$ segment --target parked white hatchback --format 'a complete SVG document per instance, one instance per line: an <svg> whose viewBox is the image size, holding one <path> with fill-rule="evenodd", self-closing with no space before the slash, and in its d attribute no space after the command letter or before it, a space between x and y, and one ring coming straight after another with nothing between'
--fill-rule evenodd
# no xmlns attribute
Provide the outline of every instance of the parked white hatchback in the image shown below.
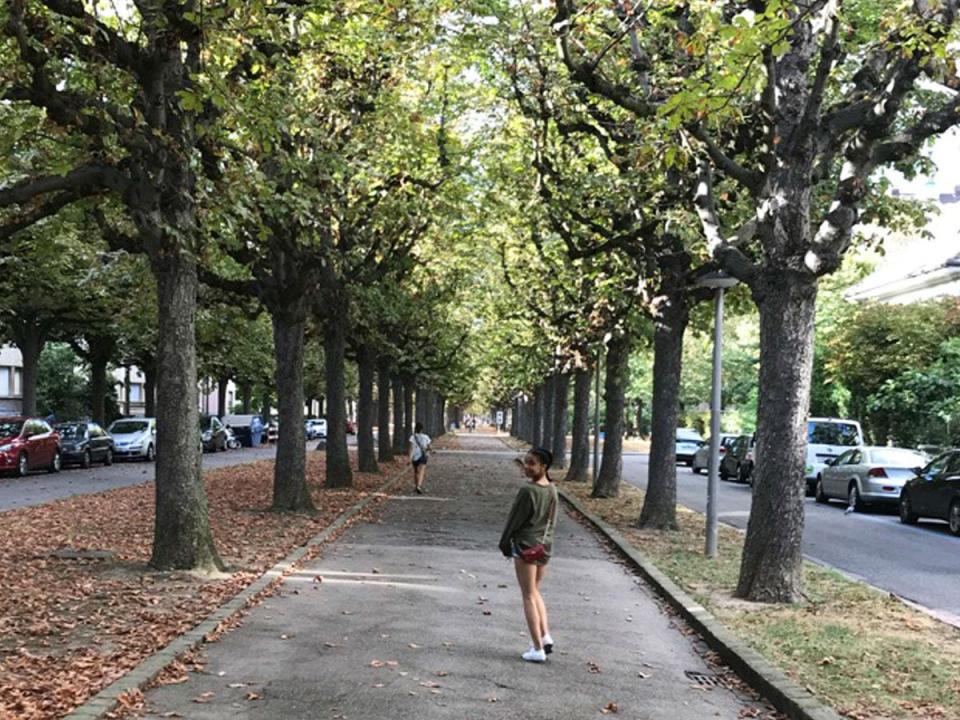
<svg viewBox="0 0 960 720"><path fill-rule="evenodd" d="M815 491L816 502L826 503L833 499L844 499L855 511L862 511L867 505L876 503L897 504L904 484L915 475L914 469L925 465L927 461L923 454L911 449L892 447L862 447L846 451L820 472Z"/></svg>
<svg viewBox="0 0 960 720"><path fill-rule="evenodd" d="M156 420L152 418L131 417L115 420L108 429L109 434L113 437L115 445L114 454L115 458L142 458L152 462L155 458L156 450Z"/></svg>

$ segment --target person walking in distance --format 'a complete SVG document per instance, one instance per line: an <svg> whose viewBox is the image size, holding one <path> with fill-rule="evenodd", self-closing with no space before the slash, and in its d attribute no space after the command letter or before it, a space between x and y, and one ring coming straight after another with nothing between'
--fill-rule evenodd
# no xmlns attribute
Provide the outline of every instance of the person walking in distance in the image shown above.
<svg viewBox="0 0 960 720"><path fill-rule="evenodd" d="M518 491L498 546L504 556L513 559L518 583L521 591L525 616L533 646L522 654L522 659L529 662L542 663L553 650L554 643L549 631L547 610L539 589L552 553L552 546L557 518L558 493L548 474L553 459L552 452L543 448L534 448L527 453L521 463L527 481Z"/></svg>
<svg viewBox="0 0 960 720"><path fill-rule="evenodd" d="M423 427L421 423L416 423L414 430L414 434L410 437L409 443L410 451L410 458L412 465L414 478L415 490L416 494L423 494L423 485L428 456L428 451L431 445L431 438L423 432Z"/></svg>

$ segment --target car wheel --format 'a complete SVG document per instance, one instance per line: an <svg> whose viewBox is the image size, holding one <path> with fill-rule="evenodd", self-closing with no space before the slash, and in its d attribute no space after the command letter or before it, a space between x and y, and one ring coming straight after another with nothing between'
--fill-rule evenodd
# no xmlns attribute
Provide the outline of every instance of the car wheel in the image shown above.
<svg viewBox="0 0 960 720"><path fill-rule="evenodd" d="M823 482L821 477L818 477L815 492L815 499L817 503L825 504L829 503L829 497L825 493L823 487Z"/></svg>
<svg viewBox="0 0 960 720"><path fill-rule="evenodd" d="M54 455L50 465L47 472L54 473L60 473L62 465L62 459L61 454L58 450Z"/></svg>
<svg viewBox="0 0 960 720"><path fill-rule="evenodd" d="M18 457L17 470L17 475L20 477L25 477L29 472L29 462L28 457L25 453L21 453Z"/></svg>
<svg viewBox="0 0 960 720"><path fill-rule="evenodd" d="M857 512L861 512L865 509L865 505L860 496L858 488L855 482L851 482L848 491L848 507L852 507Z"/></svg>
<svg viewBox="0 0 960 720"><path fill-rule="evenodd" d="M108 448L105 455L104 461L104 465L109 466L113 464L113 450Z"/></svg>
<svg viewBox="0 0 960 720"><path fill-rule="evenodd" d="M899 515L901 523L913 525L917 523L919 517L914 512L908 495L904 492L900 495L899 506Z"/></svg>
<svg viewBox="0 0 960 720"><path fill-rule="evenodd" d="M92 459L91 454L89 450L85 450L81 462L81 466L86 469L90 467L92 463Z"/></svg>
<svg viewBox="0 0 960 720"><path fill-rule="evenodd" d="M948 514L948 522L951 533L956 536L960 536L960 499L954 499L950 506Z"/></svg>
<svg viewBox="0 0 960 720"><path fill-rule="evenodd" d="M154 447L151 443L147 448L146 459L149 463L155 460L155 452Z"/></svg>

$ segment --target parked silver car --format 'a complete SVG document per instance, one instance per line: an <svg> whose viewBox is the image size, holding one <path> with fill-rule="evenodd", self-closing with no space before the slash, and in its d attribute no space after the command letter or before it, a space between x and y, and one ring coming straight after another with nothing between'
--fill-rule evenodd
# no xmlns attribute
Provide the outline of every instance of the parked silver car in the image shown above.
<svg viewBox="0 0 960 720"><path fill-rule="evenodd" d="M696 452L693 457L692 464L692 471L697 474L707 471L709 467L710 440L708 439ZM720 434L720 441L718 466L724 455L737 438L739 434Z"/></svg>
<svg viewBox="0 0 960 720"><path fill-rule="evenodd" d="M681 462L688 465L692 465L693 457L696 452L703 444L703 438L696 430L689 428L678 428L676 432L676 441L675 446L676 458L676 462Z"/></svg>
<svg viewBox="0 0 960 720"><path fill-rule="evenodd" d="M875 447L868 446L849 449L821 470L817 480L815 496L817 502L826 503L833 499L842 499L857 511L863 511L867 505L874 503L898 504L903 485L915 475L912 469L926 465L926 457L921 453L911 449L881 446Z"/></svg>
<svg viewBox="0 0 960 720"><path fill-rule="evenodd" d="M150 418L131 417L115 420L110 426L108 430L114 441L114 458L135 457L153 461L156 454L156 419Z"/></svg>

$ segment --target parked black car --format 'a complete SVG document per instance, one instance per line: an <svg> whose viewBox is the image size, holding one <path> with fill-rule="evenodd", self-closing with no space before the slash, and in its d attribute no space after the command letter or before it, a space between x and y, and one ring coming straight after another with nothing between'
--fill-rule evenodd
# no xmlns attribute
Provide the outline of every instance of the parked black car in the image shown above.
<svg viewBox="0 0 960 720"><path fill-rule="evenodd" d="M960 537L960 450L951 450L936 457L924 467L914 469L915 476L906 482L901 492L899 503L900 521L906 524L914 524L922 517L926 517L947 520L951 532Z"/></svg>
<svg viewBox="0 0 960 720"><path fill-rule="evenodd" d="M61 458L63 464L78 464L85 468L96 462L101 462L106 465L112 465L115 447L113 438L96 422L69 422L57 424L55 429L59 432L61 439Z"/></svg>
<svg viewBox="0 0 960 720"><path fill-rule="evenodd" d="M754 456L755 436L747 435L740 435L728 448L726 453L721 458L719 468L719 475L722 480L734 478L743 483L751 483L752 474L754 466Z"/></svg>
<svg viewBox="0 0 960 720"><path fill-rule="evenodd" d="M226 429L219 417L211 415L202 415L200 418L200 427L202 450L205 452L216 452L226 450L228 437Z"/></svg>

